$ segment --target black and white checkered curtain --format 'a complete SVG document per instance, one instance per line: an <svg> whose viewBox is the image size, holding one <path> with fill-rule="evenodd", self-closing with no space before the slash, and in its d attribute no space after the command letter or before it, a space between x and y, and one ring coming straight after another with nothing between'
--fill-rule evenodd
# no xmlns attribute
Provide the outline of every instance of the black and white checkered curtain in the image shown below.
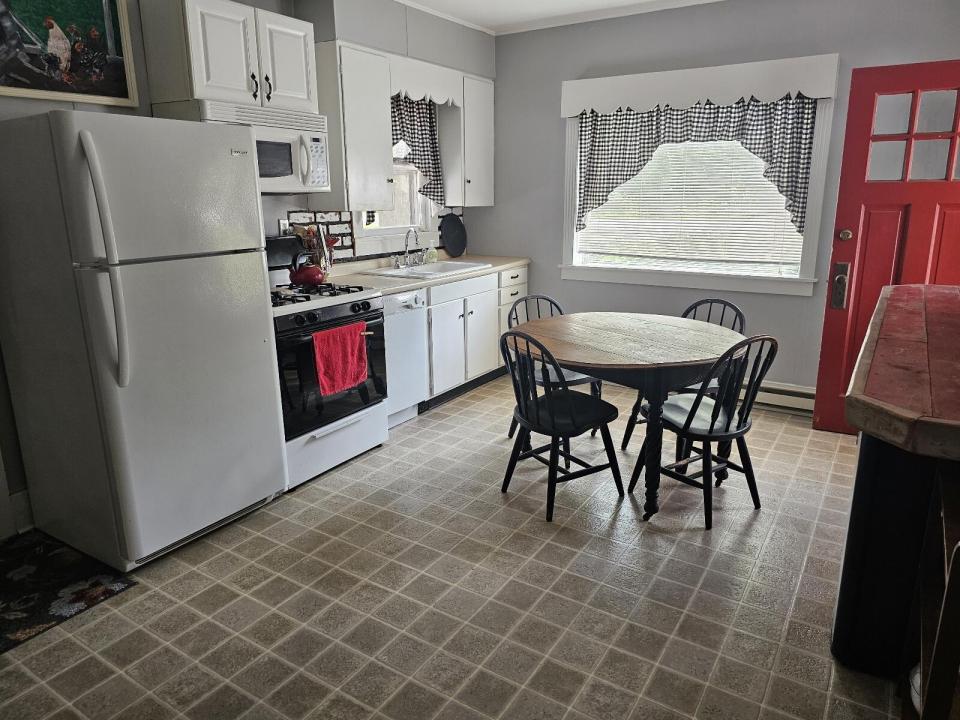
<svg viewBox="0 0 960 720"><path fill-rule="evenodd" d="M640 114L628 108L607 114L584 110L579 117L579 197L576 225L578 231L585 227L584 215L605 203L613 190L640 172L661 144L686 142L737 141L767 164L764 174L784 196L793 223L802 234L804 227L816 114L817 100L799 94L792 98L788 95L774 102L742 99L731 105L717 105L708 101L683 109L659 106Z"/></svg>
<svg viewBox="0 0 960 720"><path fill-rule="evenodd" d="M407 159L429 180L418 191L441 206L445 205L439 145L437 115L436 105L428 99L415 100L398 94L391 97L392 143L395 145L402 140L412 149Z"/></svg>

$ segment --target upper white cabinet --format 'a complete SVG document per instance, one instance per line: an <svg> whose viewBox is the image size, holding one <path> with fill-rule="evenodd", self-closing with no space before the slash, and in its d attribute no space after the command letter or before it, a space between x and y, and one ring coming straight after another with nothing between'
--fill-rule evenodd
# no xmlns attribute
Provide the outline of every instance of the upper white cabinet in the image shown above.
<svg viewBox="0 0 960 720"><path fill-rule="evenodd" d="M494 206L494 85L492 81L464 76L463 133L463 146L464 206Z"/></svg>
<svg viewBox="0 0 960 720"><path fill-rule="evenodd" d="M328 115L329 148L332 193L311 197L311 210L331 209L359 211L393 209L393 167L391 133L391 70L389 58L384 54L331 41L316 44L316 61L319 72L319 94L321 103Z"/></svg>
<svg viewBox="0 0 960 720"><path fill-rule="evenodd" d="M254 90L259 82L260 72L257 53L256 12L254 8L225 0L186 0L186 28L190 52L189 56L194 98L218 100L245 104L259 104L259 98L253 99ZM156 74L151 70L151 78Z"/></svg>
<svg viewBox="0 0 960 720"><path fill-rule="evenodd" d="M308 112L318 112L315 64L314 33L312 24L275 13L257 10L256 17L261 76L263 81L262 93L264 107L277 107Z"/></svg>
<svg viewBox="0 0 960 720"><path fill-rule="evenodd" d="M140 5L151 97L154 104L198 99L318 113L313 26L309 23L226 0L144 0Z"/></svg>

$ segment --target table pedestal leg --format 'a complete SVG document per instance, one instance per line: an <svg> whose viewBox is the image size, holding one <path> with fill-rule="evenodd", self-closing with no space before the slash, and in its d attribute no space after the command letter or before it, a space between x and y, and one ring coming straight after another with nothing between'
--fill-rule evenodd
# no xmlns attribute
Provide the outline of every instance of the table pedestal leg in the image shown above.
<svg viewBox="0 0 960 720"><path fill-rule="evenodd" d="M660 481L660 469L662 446L662 420L663 404L666 399L666 394L659 392L654 396L648 398L648 410L646 434L645 479L645 499L643 520L647 520L654 514L659 511L658 496Z"/></svg>

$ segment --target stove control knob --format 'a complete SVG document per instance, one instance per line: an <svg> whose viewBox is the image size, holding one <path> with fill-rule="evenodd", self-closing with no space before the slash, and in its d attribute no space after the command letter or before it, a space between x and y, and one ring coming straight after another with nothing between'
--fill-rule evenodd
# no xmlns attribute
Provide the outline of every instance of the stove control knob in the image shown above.
<svg viewBox="0 0 960 720"><path fill-rule="evenodd" d="M363 306L359 303L353 303L350 307L351 312L356 313L360 312L363 310Z"/></svg>
<svg viewBox="0 0 960 720"><path fill-rule="evenodd" d="M308 322L313 323L318 322L319 318L318 314L313 311L309 311L311 312L306 313L306 318Z"/></svg>
<svg viewBox="0 0 960 720"><path fill-rule="evenodd" d="M301 326L306 325L306 320L303 315L297 314L293 318L296 325Z"/></svg>
<svg viewBox="0 0 960 720"><path fill-rule="evenodd" d="M371 303L367 301L365 301L361 303L362 310L367 311L371 310Z"/></svg>

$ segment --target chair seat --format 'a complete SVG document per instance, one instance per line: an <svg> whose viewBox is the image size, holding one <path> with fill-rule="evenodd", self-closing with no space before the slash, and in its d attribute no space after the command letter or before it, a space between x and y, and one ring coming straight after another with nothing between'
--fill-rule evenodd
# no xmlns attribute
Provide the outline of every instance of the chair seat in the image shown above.
<svg viewBox="0 0 960 720"><path fill-rule="evenodd" d="M596 379L578 372L564 368L561 368L562 375L568 386L587 384L596 382ZM551 384L559 384L555 368L546 366L547 382ZM538 368L536 375L536 383L541 386L543 385L542 368Z"/></svg>
<svg viewBox="0 0 960 720"><path fill-rule="evenodd" d="M553 390L549 397L541 396L538 401L539 416L531 401L523 419L520 414L519 407L515 408L514 415L518 422L532 431L543 435L567 437L577 436L600 425L614 421L618 415L618 409L609 402L585 393L569 390Z"/></svg>
<svg viewBox="0 0 960 720"><path fill-rule="evenodd" d="M719 382L717 378L713 378L708 382L706 393L712 395L716 395L719 391ZM689 385L678 391L680 393L698 393L702 386L702 381L697 383Z"/></svg>
<svg viewBox="0 0 960 720"><path fill-rule="evenodd" d="M727 429L727 412L722 407L711 431L711 421L715 406L714 399L704 396L686 434L707 438L715 437L724 438L745 433L750 424L736 431ZM695 395L680 393L669 398L663 405L663 421L664 425L676 431L682 431L696 399ZM645 419L649 416L649 405L645 403L640 410Z"/></svg>

